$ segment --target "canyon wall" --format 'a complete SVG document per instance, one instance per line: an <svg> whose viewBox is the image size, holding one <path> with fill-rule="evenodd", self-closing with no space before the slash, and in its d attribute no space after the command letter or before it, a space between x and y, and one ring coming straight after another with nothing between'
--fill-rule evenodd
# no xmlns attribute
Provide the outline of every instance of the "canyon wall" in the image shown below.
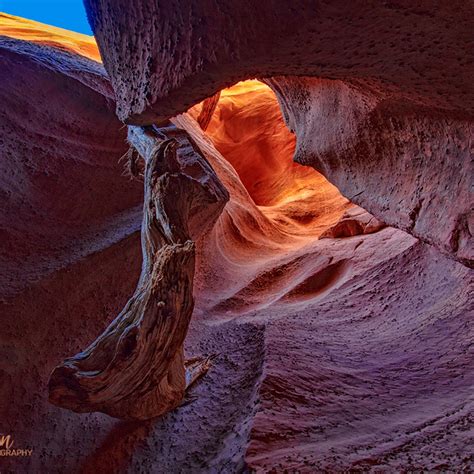
<svg viewBox="0 0 474 474"><path fill-rule="evenodd" d="M103 329L104 323L130 296L138 277L140 264L139 233L143 198L141 185L126 176L120 158L127 150L126 131L116 117L114 95L102 65L74 52L84 43L93 49L91 56L98 57L95 41L80 34L79 47L73 34L63 41L64 31L7 16L0 14L0 33L21 37L31 36L35 43L0 36L0 197L2 211L0 217L1 250L0 255L0 309L2 328L0 339L0 405L1 433L12 436L16 448L32 448L32 458L0 458L0 469L41 471L41 458L53 445L57 446L56 459L45 469L52 472L69 456L68 449L83 450L87 442L73 432L80 426L67 411L52 410L45 398L48 379L53 367L66 356L82 348ZM97 418L89 417L92 439ZM58 440L71 440L72 446L66 441L59 447ZM61 49L50 45L61 44Z"/></svg>
<svg viewBox="0 0 474 474"><path fill-rule="evenodd" d="M145 124L171 117L238 80L256 77L267 78L278 96L288 124L299 138L295 159L320 171L349 199L363 206L383 221L400 228L435 246L444 253L468 266L473 266L473 245L472 146L474 97L471 93L474 71L467 54L473 47L471 18L474 13L472 4L456 1L432 4L422 1L356 2L299 0L291 3L274 0L251 2L244 0L223 4L177 0L169 2L85 0L90 21L117 97L117 115L128 123Z"/></svg>

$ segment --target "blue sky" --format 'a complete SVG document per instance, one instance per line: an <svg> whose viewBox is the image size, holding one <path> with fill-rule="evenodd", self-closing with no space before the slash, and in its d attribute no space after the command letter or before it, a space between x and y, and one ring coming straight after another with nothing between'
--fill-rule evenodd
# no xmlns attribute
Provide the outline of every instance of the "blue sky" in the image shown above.
<svg viewBox="0 0 474 474"><path fill-rule="evenodd" d="M90 35L92 32L88 23L84 7L82 0L0 0L0 11L14 15L23 17L63 28Z"/></svg>

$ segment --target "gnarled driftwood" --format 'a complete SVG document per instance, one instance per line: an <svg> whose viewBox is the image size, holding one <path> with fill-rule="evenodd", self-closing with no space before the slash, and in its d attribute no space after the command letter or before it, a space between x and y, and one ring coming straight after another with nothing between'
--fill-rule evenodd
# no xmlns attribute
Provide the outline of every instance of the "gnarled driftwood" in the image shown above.
<svg viewBox="0 0 474 474"><path fill-rule="evenodd" d="M195 259L195 245L193 240L212 226L222 211L229 195L210 166L185 131L170 127L162 129L129 127L129 140L144 160L144 211L142 225L142 241L143 261L141 275L135 292L119 315L99 337L84 351L66 360L53 370L49 384L49 399L53 404L79 412L100 411L121 419L146 419L158 416L176 407L182 402L186 387L208 369L208 359L195 359L185 363L183 345L193 309L193 283ZM131 171L138 174L138 167L135 161Z"/></svg>

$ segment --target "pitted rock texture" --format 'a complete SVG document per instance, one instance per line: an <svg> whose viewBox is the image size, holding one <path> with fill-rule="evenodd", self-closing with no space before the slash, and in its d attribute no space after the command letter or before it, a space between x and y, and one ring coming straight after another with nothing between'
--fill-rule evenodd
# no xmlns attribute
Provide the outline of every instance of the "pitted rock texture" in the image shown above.
<svg viewBox="0 0 474 474"><path fill-rule="evenodd" d="M312 166L330 179L345 196L388 224L398 227L435 246L443 252L470 267L474 266L474 194L472 188L474 169L472 139L474 124L471 116L465 112L442 111L425 104L421 105L399 93L358 83L308 78L274 78L267 81L278 95L287 124L298 136L294 159L299 163Z"/></svg>
<svg viewBox="0 0 474 474"><path fill-rule="evenodd" d="M470 18L474 15L474 6L460 0L445 2L434 7L422 1L391 1L387 2L298 0L290 2L271 0L256 2L241 0L223 4L207 1L196 3L189 0L161 1L85 0L89 17L116 94L118 117L130 123L143 124L171 117L239 80L256 77L267 78L277 94L288 124L297 135L298 143L295 159L320 171L347 196L388 224L398 227L435 246L452 258L472 267L474 255L473 231L472 154L474 96L471 85L474 80L474 71L467 52L474 48Z"/></svg>
<svg viewBox="0 0 474 474"><path fill-rule="evenodd" d="M328 1L299 0L284 2L279 0L216 2L205 0L197 3L191 0L85 0L89 19L99 45L103 60L117 94L119 118L135 123L145 123L173 116L239 80L255 77L290 76L317 76L343 80L356 79L394 89L433 108L474 111L474 100L470 88L474 72L469 66L468 51L473 42L471 18L474 13L474 6L461 0L443 2L435 7L421 0L410 1L396 0L382 2L358 0L349 2L344 0Z"/></svg>

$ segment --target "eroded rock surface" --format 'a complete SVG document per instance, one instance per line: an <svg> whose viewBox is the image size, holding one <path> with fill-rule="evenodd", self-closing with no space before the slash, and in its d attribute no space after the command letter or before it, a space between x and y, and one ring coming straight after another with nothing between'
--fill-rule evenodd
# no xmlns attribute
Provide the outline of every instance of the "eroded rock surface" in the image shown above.
<svg viewBox="0 0 474 474"><path fill-rule="evenodd" d="M474 101L469 87L474 71L469 67L466 52L472 43L471 22L474 6L460 0L444 2L436 8L421 1L409 2L321 1L297 0L290 3L273 0L249 3L243 0L218 5L209 1L196 3L191 0L157 1L137 0L85 0L89 16L105 65L117 94L117 110L120 118L137 123L146 123L176 115L231 84L243 79L284 75L325 77L342 80L359 79L364 83L377 83L383 88L394 88L435 108L473 111Z"/></svg>
<svg viewBox="0 0 474 474"><path fill-rule="evenodd" d="M474 127L471 113L467 111L441 110L427 99L409 97L403 92L370 84L306 78L274 78L268 81L278 94L287 123L297 136L295 161L315 167L340 189L343 194L388 224L398 227L435 246L446 254L472 268L474 255L473 222L474 195L471 186L474 173L472 142Z"/></svg>
<svg viewBox="0 0 474 474"><path fill-rule="evenodd" d="M139 215L142 191L139 185L123 175L123 166L117 161L127 150L126 133L114 115L113 92L101 65L84 57L51 47L13 39L0 37L0 124L2 157L0 174L3 210L0 217L3 251L1 284L4 295L12 295L21 291L44 276L85 256L116 243L137 230L135 219Z"/></svg>
<svg viewBox="0 0 474 474"><path fill-rule="evenodd" d="M351 237L357 235L369 234L380 230L387 226L363 209L358 207L354 207L343 214L338 222L333 226L329 228L322 234L320 238L336 238Z"/></svg>
<svg viewBox="0 0 474 474"><path fill-rule="evenodd" d="M88 58L100 62L100 56L96 42L93 36L82 34L34 21L0 12L0 31L2 35L14 38L54 47L63 50L77 53L77 54Z"/></svg>
<svg viewBox="0 0 474 474"><path fill-rule="evenodd" d="M183 0L168 2L86 0L90 20L117 97L117 113L121 119L131 123L150 123L171 117L243 78L286 76L269 81L278 96L287 122L298 138L295 160L318 169L346 196L389 224L400 228L431 244L466 265L473 266L473 198L470 182L473 176L472 147L474 97L471 91L474 72L467 53L473 46L471 18L474 14L473 5L461 1L445 2L435 8L423 2L374 2L354 1L319 2L300 0L289 3L276 0L249 3L242 0L223 5Z"/></svg>

